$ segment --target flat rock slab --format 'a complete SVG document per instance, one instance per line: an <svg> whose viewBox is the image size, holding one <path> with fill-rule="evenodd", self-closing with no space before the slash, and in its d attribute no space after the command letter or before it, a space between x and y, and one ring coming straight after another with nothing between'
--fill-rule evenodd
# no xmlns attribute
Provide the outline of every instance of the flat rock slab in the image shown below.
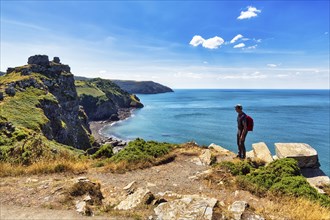
<svg viewBox="0 0 330 220"><path fill-rule="evenodd" d="M323 188L324 185L326 185L330 184L330 179L321 169L317 168L304 168L300 170L302 174L306 178L310 185L317 189L319 193L325 193L322 188Z"/></svg>
<svg viewBox="0 0 330 220"><path fill-rule="evenodd" d="M184 196L183 198L159 204L154 210L158 220L174 220L178 219L183 220L197 219L204 220L211 220L213 215L213 209L217 201L216 199L203 197L196 195L189 196Z"/></svg>
<svg viewBox="0 0 330 220"><path fill-rule="evenodd" d="M267 146L264 142L258 142L260 143L256 143L252 144L252 146L254 154L255 157L260 159L266 162L267 163L269 163L273 161L273 158L270 151L269 150Z"/></svg>
<svg viewBox="0 0 330 220"><path fill-rule="evenodd" d="M275 143L275 148L276 154L279 159L284 158L293 158L297 160L298 162L298 166L301 168L318 168L320 165L318 159L318 155L316 150L309 145L305 143Z"/></svg>
<svg viewBox="0 0 330 220"><path fill-rule="evenodd" d="M147 202L153 196L152 194L148 189L138 188L135 192L127 196L127 198L119 203L115 208L115 209L124 210L128 210L134 208L139 205Z"/></svg>

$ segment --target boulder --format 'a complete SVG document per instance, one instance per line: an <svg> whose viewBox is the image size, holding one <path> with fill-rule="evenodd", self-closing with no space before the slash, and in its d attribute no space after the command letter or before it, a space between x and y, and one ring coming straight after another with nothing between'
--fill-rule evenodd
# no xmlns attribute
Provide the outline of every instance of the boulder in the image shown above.
<svg viewBox="0 0 330 220"><path fill-rule="evenodd" d="M255 155L253 150L246 152L246 158L251 158L252 160L255 156Z"/></svg>
<svg viewBox="0 0 330 220"><path fill-rule="evenodd" d="M310 185L317 189L318 192L323 194L325 193L323 189L324 186L330 184L330 179L321 169L317 168L302 168L301 171L302 175L306 178Z"/></svg>
<svg viewBox="0 0 330 220"><path fill-rule="evenodd" d="M275 146L276 154L279 159L284 158L293 158L297 160L298 162L298 166L301 168L316 168L320 167L320 164L319 164L317 151L309 145L305 143L275 143Z"/></svg>
<svg viewBox="0 0 330 220"><path fill-rule="evenodd" d="M60 64L60 58L58 57L54 57L53 60L54 63L56 63Z"/></svg>
<svg viewBox="0 0 330 220"><path fill-rule="evenodd" d="M215 198L202 197L198 195L187 195L182 198L167 202L162 203L157 206L154 210L156 215L156 219L160 220L193 219L207 220L211 220L213 216L213 209L217 202Z"/></svg>
<svg viewBox="0 0 330 220"><path fill-rule="evenodd" d="M28 64L34 64L44 66L48 66L49 64L49 59L47 55L35 55L28 58Z"/></svg>
<svg viewBox="0 0 330 220"><path fill-rule="evenodd" d="M210 165L212 161L211 158L211 151L208 149L204 150L203 152L199 157L200 160L203 165Z"/></svg>
<svg viewBox="0 0 330 220"><path fill-rule="evenodd" d="M273 161L273 158L270 151L269 150L267 146L264 142L258 142L260 143L256 143L252 144L252 146L254 154L255 157L260 159L261 160L267 162L265 163L269 163Z"/></svg>
<svg viewBox="0 0 330 220"><path fill-rule="evenodd" d="M207 147L212 148L218 152L224 154L234 154L234 153L220 146L213 143L212 143Z"/></svg>
<svg viewBox="0 0 330 220"><path fill-rule="evenodd" d="M130 194L122 201L115 207L115 209L122 210L127 210L132 209L136 207L141 204L149 204L153 201L155 197L154 196L148 189L138 188L134 193Z"/></svg>
<svg viewBox="0 0 330 220"><path fill-rule="evenodd" d="M232 219L239 220L240 220L243 213L248 206L248 203L245 201L236 201L231 205L229 206L228 210L232 213L234 218Z"/></svg>
<svg viewBox="0 0 330 220"><path fill-rule="evenodd" d="M10 84L6 89L5 87L5 93L9 95L10 96L15 96L16 92L16 91L13 85Z"/></svg>
<svg viewBox="0 0 330 220"><path fill-rule="evenodd" d="M128 184L128 185L123 188L125 191L126 189L127 194L131 194L135 192L133 191L136 191L137 185L136 181L132 181L132 182Z"/></svg>
<svg viewBox="0 0 330 220"><path fill-rule="evenodd" d="M8 67L6 71L6 74L8 74L14 71L15 71L15 68L9 67Z"/></svg>
<svg viewBox="0 0 330 220"><path fill-rule="evenodd" d="M101 205L104 198L101 191L101 185L98 183L91 182L87 177L79 177L75 182L69 189L68 187L68 194L73 198L78 197L83 198L83 201L91 205ZM88 198L90 199L85 199Z"/></svg>

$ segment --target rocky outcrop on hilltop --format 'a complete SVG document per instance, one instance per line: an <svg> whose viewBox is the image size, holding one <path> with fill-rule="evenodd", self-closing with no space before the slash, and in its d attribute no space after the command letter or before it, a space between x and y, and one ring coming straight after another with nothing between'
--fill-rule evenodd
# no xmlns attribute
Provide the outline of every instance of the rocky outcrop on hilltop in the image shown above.
<svg viewBox="0 0 330 220"><path fill-rule="evenodd" d="M61 64L59 58L55 57L53 61L49 61L48 55L35 55L28 58L28 65L12 68L8 68L7 72L0 81L0 91L2 94L2 99L5 104L1 110L4 111L2 115L8 121L13 121L13 124L19 127L23 127L37 131L40 129L44 136L51 140L80 149L86 149L90 147L90 132L87 117L82 107L79 106L79 100L75 86L73 76L68 65ZM33 125L34 121L29 119L30 112L32 117L37 117L39 120L38 127ZM15 102L20 104L15 112L11 112L11 106L15 109ZM16 114L22 114L22 118L17 119ZM30 103L25 103L26 99L30 99Z"/></svg>

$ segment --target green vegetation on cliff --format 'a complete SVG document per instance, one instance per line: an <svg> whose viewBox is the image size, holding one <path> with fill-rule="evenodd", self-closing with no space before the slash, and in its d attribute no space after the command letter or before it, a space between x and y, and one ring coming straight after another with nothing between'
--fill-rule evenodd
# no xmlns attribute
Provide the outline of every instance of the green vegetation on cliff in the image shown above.
<svg viewBox="0 0 330 220"><path fill-rule="evenodd" d="M90 120L104 120L108 119L113 115L117 115L120 108L128 108L132 107L139 108L143 107L143 105L138 98L134 95L132 95L122 89L110 80L107 80L99 78L83 80L76 80L75 83L80 100L80 103L84 108Z"/></svg>
<svg viewBox="0 0 330 220"><path fill-rule="evenodd" d="M155 82L151 81L142 81L124 80L111 80L117 85L124 90L128 91L129 93L140 94L152 94L163 93L172 92L174 91L170 88Z"/></svg>
<svg viewBox="0 0 330 220"><path fill-rule="evenodd" d="M7 73L0 77L0 161L9 163L29 165L42 159L52 159L56 160L62 157L63 153L72 156L82 153L72 149L76 148L81 149L86 149L90 147L92 138L89 129L86 116L82 109L79 106L79 102L74 83L73 75L69 72L71 67L48 60L48 56L38 55L29 58L29 64L22 66L8 69ZM71 149L69 154L67 149Z"/></svg>

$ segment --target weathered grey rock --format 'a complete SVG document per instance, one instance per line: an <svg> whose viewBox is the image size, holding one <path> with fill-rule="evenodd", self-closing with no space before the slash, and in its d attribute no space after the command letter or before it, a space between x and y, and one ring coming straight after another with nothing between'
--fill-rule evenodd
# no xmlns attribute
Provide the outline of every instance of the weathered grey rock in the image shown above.
<svg viewBox="0 0 330 220"><path fill-rule="evenodd" d="M330 184L330 179L321 169L317 168L302 168L301 171L302 175L306 178L310 185L317 189L319 193L320 193L324 194L325 193L323 189L322 189L324 185L326 185Z"/></svg>
<svg viewBox="0 0 330 220"><path fill-rule="evenodd" d="M49 59L47 55L35 55L28 58L28 64L34 64L44 66L48 66L49 64Z"/></svg>
<svg viewBox="0 0 330 220"><path fill-rule="evenodd" d="M247 152L246 153L246 158L251 158L251 159L255 157L254 151L252 150Z"/></svg>
<svg viewBox="0 0 330 220"><path fill-rule="evenodd" d="M84 201L78 201L76 204L76 211L80 213L84 213L85 211L86 206L86 202Z"/></svg>
<svg viewBox="0 0 330 220"><path fill-rule="evenodd" d="M137 185L136 181L132 181L132 182L128 184L128 185L123 188L125 191L126 189L127 194L131 194L134 193L135 189L136 191Z"/></svg>
<svg viewBox="0 0 330 220"><path fill-rule="evenodd" d="M9 95L10 96L15 96L16 92L16 91L13 85L9 85L6 89L5 87L5 93Z"/></svg>
<svg viewBox="0 0 330 220"><path fill-rule="evenodd" d="M141 204L150 204L155 197L154 196L148 189L139 188L137 189L136 189L134 193L130 194L122 201L115 207L115 209L122 210L128 210L136 207Z"/></svg>
<svg viewBox="0 0 330 220"><path fill-rule="evenodd" d="M273 161L272 155L267 146L264 142L258 142L260 143L256 143L252 144L252 146L255 157L260 159L266 162L267 163L269 163Z"/></svg>
<svg viewBox="0 0 330 220"><path fill-rule="evenodd" d="M198 157L194 157L189 161L199 166L203 166L203 164L200 158Z"/></svg>
<svg viewBox="0 0 330 220"><path fill-rule="evenodd" d="M76 204L76 211L81 214L84 215L88 216L92 216L93 214L92 210L91 209L87 204L85 201L77 201Z"/></svg>
<svg viewBox="0 0 330 220"><path fill-rule="evenodd" d="M15 71L15 68L9 67L8 66L6 73L7 74L11 73L11 72Z"/></svg>
<svg viewBox="0 0 330 220"><path fill-rule="evenodd" d="M60 58L58 57L54 57L53 60L54 63L56 63L60 64Z"/></svg>
<svg viewBox="0 0 330 220"><path fill-rule="evenodd" d="M161 220L174 220L179 219L183 220L194 219L207 220L211 220L213 215L213 209L218 200L212 198L202 197L198 195L187 195L182 198L167 202L162 203L154 209L156 215L156 219Z"/></svg>
<svg viewBox="0 0 330 220"><path fill-rule="evenodd" d="M235 220L240 220L243 213L248 206L248 203L245 201L236 201L231 205L229 206L228 210L232 213Z"/></svg>
<svg viewBox="0 0 330 220"><path fill-rule="evenodd" d="M318 168L320 165L318 159L318 155L316 150L309 145L305 143L275 143L275 146L276 154L279 159L284 158L293 158L297 160L298 162L298 166L301 168Z"/></svg>
<svg viewBox="0 0 330 220"><path fill-rule="evenodd" d="M212 161L211 160L211 151L208 149L204 150L203 153L199 156L199 160L200 159L202 164L205 165L210 165Z"/></svg>
<svg viewBox="0 0 330 220"><path fill-rule="evenodd" d="M207 147L212 148L218 152L220 153L227 154L234 154L234 153L220 146L213 143L212 143Z"/></svg>

